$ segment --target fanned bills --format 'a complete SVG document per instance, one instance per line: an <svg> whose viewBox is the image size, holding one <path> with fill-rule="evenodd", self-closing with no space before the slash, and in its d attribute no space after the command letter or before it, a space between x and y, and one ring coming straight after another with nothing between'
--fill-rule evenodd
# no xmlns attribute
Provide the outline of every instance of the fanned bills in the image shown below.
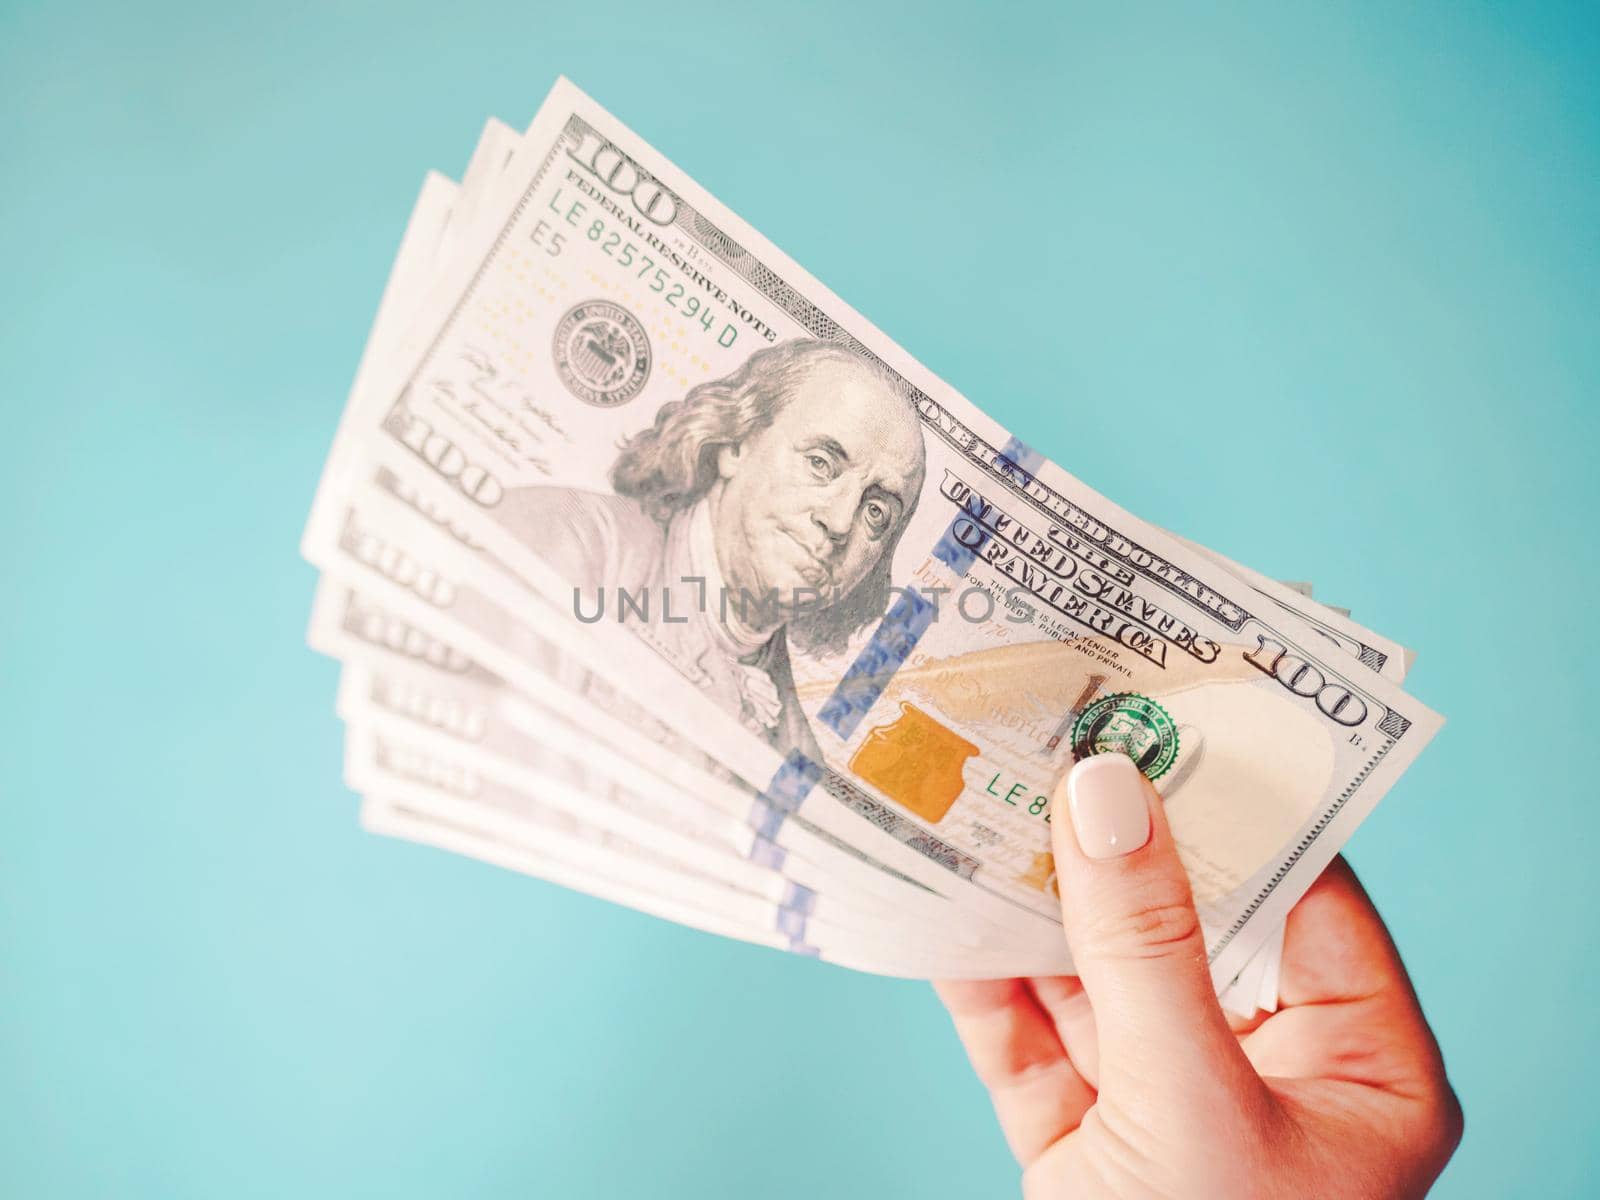
<svg viewBox="0 0 1600 1200"><path fill-rule="evenodd" d="M319 490L302 548L323 574L310 641L346 663L339 708L350 729L347 771L368 828L492 861L699 928L876 972L928 978L1069 972L1049 850L1050 790L1078 757L1128 752L1162 792L1199 903L1218 989L1231 1008L1273 1007L1283 916L1437 729L1441 719L1400 689L1412 652L1313 599L1309 585L1278 583L1117 508L957 394L564 79L523 135L491 121L459 187L430 175L408 227Z"/></svg>

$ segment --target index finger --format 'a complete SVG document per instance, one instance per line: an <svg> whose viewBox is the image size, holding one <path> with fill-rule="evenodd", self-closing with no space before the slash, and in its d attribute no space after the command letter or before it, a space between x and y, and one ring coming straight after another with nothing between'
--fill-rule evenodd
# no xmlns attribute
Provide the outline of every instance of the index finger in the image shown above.
<svg viewBox="0 0 1600 1200"><path fill-rule="evenodd" d="M934 987L949 1011L976 1073L989 1091L998 1119L1015 1156L1024 1169L1053 1143L1077 1128L1096 1096L1074 1066L1051 1019L1026 979L935 982Z"/></svg>
<svg viewBox="0 0 1600 1200"><path fill-rule="evenodd" d="M1288 915L1280 987L1281 1003L1290 1006L1359 1000L1388 994L1400 997L1417 1007L1416 995L1398 951L1380 915L1344 857L1336 857Z"/></svg>

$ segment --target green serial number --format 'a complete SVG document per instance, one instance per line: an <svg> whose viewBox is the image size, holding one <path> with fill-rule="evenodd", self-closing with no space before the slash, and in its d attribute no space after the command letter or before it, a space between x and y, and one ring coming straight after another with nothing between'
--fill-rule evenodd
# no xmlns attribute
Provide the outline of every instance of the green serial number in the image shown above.
<svg viewBox="0 0 1600 1200"><path fill-rule="evenodd" d="M656 260L616 232L608 230L601 219L595 218L586 231L589 240L599 243L602 252L616 261L621 268L631 269L637 260L639 265L634 277L640 280L648 279L650 290L663 295L664 302L710 333L715 324L710 306L692 293L664 267L657 265ZM724 347L731 346L737 337L737 329L726 321L717 342Z"/></svg>
<svg viewBox="0 0 1600 1200"><path fill-rule="evenodd" d="M720 330L711 303L691 291L679 275L643 248L628 240L600 217L591 218L586 227L582 223L591 208L581 200L564 201L562 188L558 190L547 206L557 219L555 226L562 224L578 229L621 269L647 285L652 292L662 295L664 302L690 322L701 327L704 335L714 337L719 347L728 348L735 344L740 329L731 322L722 320ZM562 255L567 237L576 235L559 231L548 218L536 222L528 237L553 258Z"/></svg>

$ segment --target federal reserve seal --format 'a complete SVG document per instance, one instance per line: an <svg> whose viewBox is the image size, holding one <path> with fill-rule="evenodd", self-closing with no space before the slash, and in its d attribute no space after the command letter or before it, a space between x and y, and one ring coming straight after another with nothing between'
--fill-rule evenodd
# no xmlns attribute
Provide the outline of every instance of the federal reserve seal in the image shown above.
<svg viewBox="0 0 1600 1200"><path fill-rule="evenodd" d="M559 322L553 338L553 359L561 380L576 397L590 404L608 408L623 405L639 393L649 376L652 352L643 326L629 311L607 300L589 300L570 309Z"/></svg>
<svg viewBox="0 0 1600 1200"><path fill-rule="evenodd" d="M1120 752L1130 757L1147 777L1154 782L1173 766L1179 751L1178 729L1170 716L1156 701L1135 693L1115 693L1100 698L1087 705L1075 720L1072 729L1072 747L1075 761L1104 752Z"/></svg>

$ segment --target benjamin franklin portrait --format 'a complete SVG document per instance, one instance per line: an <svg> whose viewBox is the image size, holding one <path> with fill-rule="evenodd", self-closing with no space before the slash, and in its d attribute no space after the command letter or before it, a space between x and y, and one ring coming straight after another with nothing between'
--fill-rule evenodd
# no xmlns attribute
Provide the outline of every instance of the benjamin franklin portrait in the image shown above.
<svg viewBox="0 0 1600 1200"><path fill-rule="evenodd" d="M607 621L614 621L617 589L650 593L650 618L632 627L686 676L778 749L816 753L816 742L795 693L789 652L836 653L886 611L893 552L912 514L923 481L925 453L919 422L902 388L886 370L842 346L801 338L760 350L729 376L695 385L681 400L662 405L653 424L623 444L610 471L611 494L555 487L511 490L502 502L510 519L582 595L604 594ZM663 593L671 593L670 623L660 609ZM776 603L740 603L739 598L775 596Z"/></svg>

